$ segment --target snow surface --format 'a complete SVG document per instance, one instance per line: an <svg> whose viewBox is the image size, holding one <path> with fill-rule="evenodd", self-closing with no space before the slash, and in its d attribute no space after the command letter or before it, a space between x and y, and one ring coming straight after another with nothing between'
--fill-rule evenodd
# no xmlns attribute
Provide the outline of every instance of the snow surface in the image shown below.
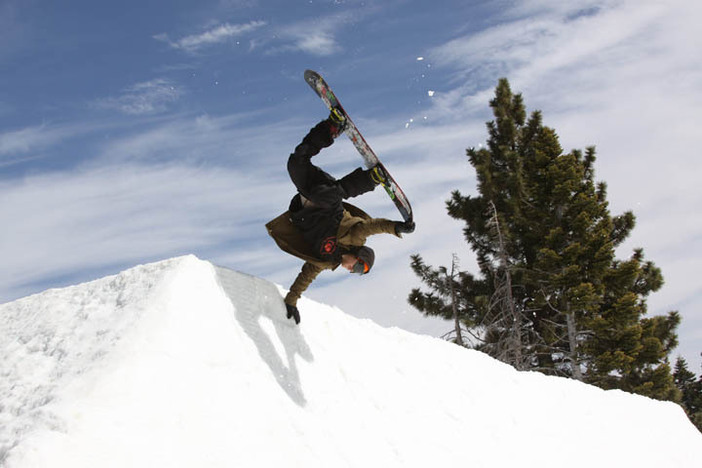
<svg viewBox="0 0 702 468"><path fill-rule="evenodd" d="M64 467L260 467L274 466L335 467L467 465L473 467L589 467L598 466L699 467L702 438L677 405L615 391L606 391L571 380L519 372L480 353L438 340L356 319L335 308L301 299L302 324L298 327L284 317L281 288L263 280L212 265L191 255L131 269L118 275L59 290L51 290L0 306L0 466L9 468Z"/></svg>

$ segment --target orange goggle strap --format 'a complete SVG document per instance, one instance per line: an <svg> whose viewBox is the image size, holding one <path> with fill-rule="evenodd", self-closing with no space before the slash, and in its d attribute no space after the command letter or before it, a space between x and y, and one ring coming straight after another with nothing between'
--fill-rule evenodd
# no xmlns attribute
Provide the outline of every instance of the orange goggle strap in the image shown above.
<svg viewBox="0 0 702 468"><path fill-rule="evenodd" d="M353 273L359 274L362 275L368 273L370 269L369 265L360 258L357 258L357 261L353 268Z"/></svg>

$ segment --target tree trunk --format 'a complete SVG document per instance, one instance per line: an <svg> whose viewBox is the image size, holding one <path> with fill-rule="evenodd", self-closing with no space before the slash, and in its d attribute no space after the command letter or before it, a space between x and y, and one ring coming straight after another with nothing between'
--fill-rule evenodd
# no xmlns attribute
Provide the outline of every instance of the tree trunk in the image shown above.
<svg viewBox="0 0 702 468"><path fill-rule="evenodd" d="M496 292L500 291L500 313L504 318L506 325L509 329L509 338L507 339L508 361L511 364L518 370L523 370L522 341L521 331L522 319L521 315L515 306L512 291L511 275L509 262L499 222L497 210L494 203L490 200L490 205L493 212L493 224L499 247L498 256L500 265L499 268L504 274L503 284L497 285ZM502 283L499 279L499 271L496 275L496 283Z"/></svg>
<svg viewBox="0 0 702 468"><path fill-rule="evenodd" d="M582 381L583 379L579 361L577 357L577 333L574 315L573 313L567 313L566 316L570 353L569 354L573 378Z"/></svg>
<svg viewBox="0 0 702 468"><path fill-rule="evenodd" d="M455 273L456 266L457 260L455 253L452 260L452 268L450 277L447 277L451 293L451 297L453 313L455 330L456 334L456 343L461 346L464 346L461 330L460 323L456 301L456 295L453 280Z"/></svg>

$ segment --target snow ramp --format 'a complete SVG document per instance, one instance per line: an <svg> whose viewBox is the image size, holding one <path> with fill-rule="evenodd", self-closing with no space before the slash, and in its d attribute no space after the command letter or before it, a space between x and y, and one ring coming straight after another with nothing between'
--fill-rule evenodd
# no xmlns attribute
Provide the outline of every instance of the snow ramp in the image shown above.
<svg viewBox="0 0 702 468"><path fill-rule="evenodd" d="M263 280L212 265L191 255L131 269L117 275L68 288L51 290L0 306L0 466L9 468L66 467L421 467L459 464L474 467L589 467L595 466L698 467L702 438L678 406L616 391L606 391L570 380L519 372L480 353L438 340L356 319L335 308L301 299L302 325L286 320L281 288Z"/></svg>

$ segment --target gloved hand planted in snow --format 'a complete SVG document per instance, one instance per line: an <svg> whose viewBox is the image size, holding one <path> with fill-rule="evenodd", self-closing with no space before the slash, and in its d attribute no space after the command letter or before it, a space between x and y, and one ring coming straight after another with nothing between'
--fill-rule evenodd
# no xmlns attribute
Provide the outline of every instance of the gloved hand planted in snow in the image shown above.
<svg viewBox="0 0 702 468"><path fill-rule="evenodd" d="M299 311L296 306L291 306L293 305L286 304L287 313L287 317L288 319L292 318L294 319L296 324L300 324L300 316Z"/></svg>

